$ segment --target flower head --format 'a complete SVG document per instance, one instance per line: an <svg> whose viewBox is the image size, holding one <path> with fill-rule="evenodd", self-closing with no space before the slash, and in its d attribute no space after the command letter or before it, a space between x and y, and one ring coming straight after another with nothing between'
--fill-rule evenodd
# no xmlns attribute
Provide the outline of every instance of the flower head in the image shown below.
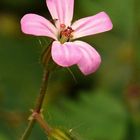
<svg viewBox="0 0 140 140"><path fill-rule="evenodd" d="M87 75L92 73L95 72L98 68L100 64L101 60L101 58L97 51L91 46L87 43L82 41L72 41L74 40L81 37L92 35L103 32L108 31L112 29L112 23L109 17L105 12L101 12L93 16L86 17L76 21L72 24L73 13L74 9L74 0L46 0L46 3L50 13L52 17L55 22L55 24L53 24L48 20L41 16L34 14L26 14L21 20L21 28L24 33L37 36L46 36L54 39L54 43L53 41L51 51L52 58L56 64L57 64L63 67L68 67L76 64L79 68L83 74Z"/></svg>

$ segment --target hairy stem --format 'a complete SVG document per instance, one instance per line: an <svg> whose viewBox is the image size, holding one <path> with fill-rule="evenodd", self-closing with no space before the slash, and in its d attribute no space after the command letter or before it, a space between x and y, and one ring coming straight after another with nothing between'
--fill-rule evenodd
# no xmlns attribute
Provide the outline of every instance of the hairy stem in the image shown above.
<svg viewBox="0 0 140 140"><path fill-rule="evenodd" d="M44 99L45 96L48 83L48 81L50 73L49 71L45 70L44 73L42 83L40 90L40 93L38 98L37 99L36 105L34 111L38 113L40 113L40 109L41 110Z"/></svg>
<svg viewBox="0 0 140 140"><path fill-rule="evenodd" d="M46 92L47 87L48 83L48 79L50 74L50 72L46 70L44 72L42 83L40 90L39 97L38 96L37 101L33 112L35 112L39 114L41 110L43 103ZM23 134L20 140L27 140L29 137L32 131L32 129L35 124L36 121L33 116L29 121L28 125Z"/></svg>

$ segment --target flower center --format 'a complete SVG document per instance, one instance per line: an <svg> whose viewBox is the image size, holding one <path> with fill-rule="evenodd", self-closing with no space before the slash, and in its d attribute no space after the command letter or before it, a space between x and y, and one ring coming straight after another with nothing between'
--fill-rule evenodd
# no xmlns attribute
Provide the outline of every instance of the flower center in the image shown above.
<svg viewBox="0 0 140 140"><path fill-rule="evenodd" d="M60 34L60 41L62 44L69 41L73 36L72 33L75 31L70 27L68 25L67 29L65 24L61 24L60 27L60 31L61 29Z"/></svg>

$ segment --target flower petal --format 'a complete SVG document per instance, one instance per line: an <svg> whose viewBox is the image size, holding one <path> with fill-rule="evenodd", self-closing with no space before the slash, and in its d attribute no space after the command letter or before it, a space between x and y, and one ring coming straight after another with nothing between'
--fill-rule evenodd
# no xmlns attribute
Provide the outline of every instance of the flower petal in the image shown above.
<svg viewBox="0 0 140 140"><path fill-rule="evenodd" d="M58 29L60 26L60 24L65 24L66 26L70 26L71 24L72 19L73 17L74 1L75 0L46 0L47 5L51 15L54 20L55 18L57 22L58 20L58 25L56 26L59 26Z"/></svg>
<svg viewBox="0 0 140 140"><path fill-rule="evenodd" d="M53 60L59 65L63 67L67 67L71 66L75 64L77 64L81 57L81 53L79 52L79 48L75 46L75 44L71 42L67 42L63 44L59 43L61 42L55 41L54 41L52 45L52 49L51 51Z"/></svg>
<svg viewBox="0 0 140 140"><path fill-rule="evenodd" d="M96 71L98 68L101 62L101 58L97 51L91 46L87 43L82 41L76 41L74 42L75 46L79 48L82 56L79 62L78 61L78 66L82 73L86 75L90 74Z"/></svg>
<svg viewBox="0 0 140 140"><path fill-rule="evenodd" d="M96 15L80 19L73 23L72 28L76 31L73 34L74 38L73 36L74 40L76 38L84 37L85 36L92 35L103 32L111 30L113 26L111 21L108 15L104 12L101 12L97 14Z"/></svg>
<svg viewBox="0 0 140 140"><path fill-rule="evenodd" d="M21 26L22 32L25 32L23 33L37 36L47 36L52 38L56 40L57 40L57 30L53 24L49 21L43 17L35 14L26 14L21 20Z"/></svg>

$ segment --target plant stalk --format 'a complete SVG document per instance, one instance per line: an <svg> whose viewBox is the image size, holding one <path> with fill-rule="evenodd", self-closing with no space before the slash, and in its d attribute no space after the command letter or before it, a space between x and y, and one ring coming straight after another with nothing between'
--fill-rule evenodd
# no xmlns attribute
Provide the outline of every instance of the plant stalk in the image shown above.
<svg viewBox="0 0 140 140"><path fill-rule="evenodd" d="M33 113L35 112L39 114L40 114L43 103L45 96L48 83L48 79L49 79L50 72L46 70L44 70L44 73L42 83L40 90L39 97L38 96L37 100ZM27 127L22 135L23 136L19 139L22 140L27 140L29 137L35 124L36 120L35 121L34 117L30 117L32 118L30 119Z"/></svg>
<svg viewBox="0 0 140 140"><path fill-rule="evenodd" d="M48 124L48 123L44 121L40 114L39 114L36 112L34 112L33 116L34 118L40 125L43 129L47 136L50 136L51 134L52 129Z"/></svg>

